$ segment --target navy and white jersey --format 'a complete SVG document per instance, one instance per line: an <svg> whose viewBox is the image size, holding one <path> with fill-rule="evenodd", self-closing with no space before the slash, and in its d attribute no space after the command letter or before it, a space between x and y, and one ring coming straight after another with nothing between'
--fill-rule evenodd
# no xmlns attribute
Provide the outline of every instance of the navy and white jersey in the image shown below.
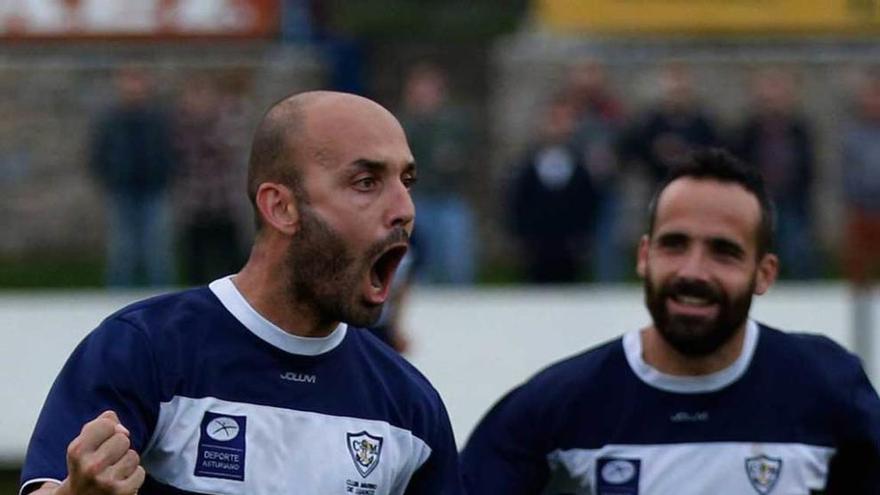
<svg viewBox="0 0 880 495"><path fill-rule="evenodd" d="M326 338L301 338L285 332L258 314L236 289L229 277L200 288L138 302L109 317L76 348L51 389L31 439L22 473L24 494L46 481L66 478L66 448L85 424L106 410L114 410L131 433L131 441L148 475L140 494L237 494L260 495L299 494L332 495L460 494L461 490L456 448L447 413L438 394L418 371L367 332L341 325Z"/></svg>
<svg viewBox="0 0 880 495"><path fill-rule="evenodd" d="M785 333L749 321L741 356L726 369L701 377L671 376L660 372L643 361L640 331L631 332L616 340L553 365L501 399L477 426L461 457L466 492L472 495L565 494L626 495L728 495L879 494L880 400L867 379L857 358L825 337Z"/></svg>

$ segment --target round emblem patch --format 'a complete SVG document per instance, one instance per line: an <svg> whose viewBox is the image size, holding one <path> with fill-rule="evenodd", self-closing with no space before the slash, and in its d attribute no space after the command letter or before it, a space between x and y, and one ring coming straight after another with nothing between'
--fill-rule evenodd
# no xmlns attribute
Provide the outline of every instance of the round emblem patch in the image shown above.
<svg viewBox="0 0 880 495"><path fill-rule="evenodd" d="M228 417L217 417L210 421L206 427L206 434L212 439L218 441L230 441L237 437L239 430L239 426L235 419Z"/></svg>
<svg viewBox="0 0 880 495"><path fill-rule="evenodd" d="M613 460L602 466L601 475L604 480L605 481L612 484L622 484L631 480L636 473L636 468L630 461L624 460Z"/></svg>

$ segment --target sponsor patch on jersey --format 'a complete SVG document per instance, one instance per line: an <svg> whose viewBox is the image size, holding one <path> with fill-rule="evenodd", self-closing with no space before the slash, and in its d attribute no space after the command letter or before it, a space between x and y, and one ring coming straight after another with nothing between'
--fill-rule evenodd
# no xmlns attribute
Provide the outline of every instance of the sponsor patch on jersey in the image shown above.
<svg viewBox="0 0 880 495"><path fill-rule="evenodd" d="M347 446L354 462L356 468L363 478L366 478L377 466L379 462L383 443L383 438L380 436L375 436L363 431L356 433L347 433Z"/></svg>
<svg viewBox="0 0 880 495"><path fill-rule="evenodd" d="M779 478L783 463L781 459L763 455L754 457L747 458L745 462L746 471L750 482L755 490L760 494L765 495L771 493Z"/></svg>
<svg viewBox="0 0 880 495"><path fill-rule="evenodd" d="M245 472L246 434L246 416L236 416L206 411L201 423L194 476L244 481Z"/></svg>
<svg viewBox="0 0 880 495"><path fill-rule="evenodd" d="M596 491L597 495L636 495L639 493L640 459L635 459L617 458L604 457L598 459L596 469L597 490Z"/></svg>

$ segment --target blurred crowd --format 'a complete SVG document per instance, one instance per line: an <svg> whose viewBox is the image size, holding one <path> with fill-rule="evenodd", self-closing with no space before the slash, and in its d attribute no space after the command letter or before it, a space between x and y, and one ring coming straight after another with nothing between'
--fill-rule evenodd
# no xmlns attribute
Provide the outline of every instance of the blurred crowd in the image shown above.
<svg viewBox="0 0 880 495"><path fill-rule="evenodd" d="M802 280L825 276L832 263L858 284L865 284L880 268L880 116L880 73L867 73L854 99L853 111L840 139L844 216L838 223L844 241L838 259L832 259L817 239L816 202L817 161L815 125L800 105L797 75L783 68L765 69L754 74L749 85L750 102L735 125L722 126L698 98L689 66L678 62L664 66L656 83L660 96L650 104L636 106L615 91L600 60L586 60L572 65L564 81L545 95L522 154L508 167L498 210L522 280L532 283L619 282L633 278L633 223L641 222L623 209L625 183L637 176L653 190L675 158L698 147L723 146L762 171L776 206L777 244L785 278ZM90 165L107 203L107 284L111 286L201 284L237 270L245 258L251 226L241 201L246 165L242 150L249 135L239 96L219 79L206 76L187 79L168 106L157 97L155 81L146 70L128 67L115 74L116 99L94 123ZM476 155L478 129L462 105L456 102L446 68L422 61L405 70L394 110L405 128L420 171L413 197L418 213L412 249L403 282L469 285L477 281L486 262L472 185L483 177Z"/></svg>
<svg viewBox="0 0 880 495"><path fill-rule="evenodd" d="M237 148L247 140L249 131L241 120L240 102L235 93L208 76L186 80L170 109L158 100L154 78L142 68L124 67L115 74L116 99L94 123L90 157L91 170L104 195L107 215L106 284L112 287L126 287L138 285L169 286L179 282L178 271L182 272L182 282L189 285L203 284L239 269L246 258L244 250L247 227L240 222L240 206L246 170Z"/></svg>
<svg viewBox="0 0 880 495"><path fill-rule="evenodd" d="M786 69L766 69L753 73L749 86L750 102L734 125L722 126L699 100L688 65L672 62L661 69L657 82L660 98L637 111L630 111L628 103L609 86L602 63L592 59L573 65L564 83L548 96L536 121L533 143L516 166L509 193L510 229L519 244L528 281L558 283L589 279L602 282L625 281L632 272L632 253L635 239L627 236L626 224L641 220L625 217L621 208L622 186L630 176L642 177L652 191L674 161L684 153L698 148L717 146L728 148L749 164L761 170L775 205L776 249L781 258L783 278L801 280L826 276L830 263L839 263L845 275L857 284L864 284L880 267L880 201L880 111L880 74L866 74L857 94L853 95L853 111L841 137L844 216L839 223L844 240L839 260L830 260L817 239L816 215L817 157L817 134L812 118L801 109L797 76Z"/></svg>

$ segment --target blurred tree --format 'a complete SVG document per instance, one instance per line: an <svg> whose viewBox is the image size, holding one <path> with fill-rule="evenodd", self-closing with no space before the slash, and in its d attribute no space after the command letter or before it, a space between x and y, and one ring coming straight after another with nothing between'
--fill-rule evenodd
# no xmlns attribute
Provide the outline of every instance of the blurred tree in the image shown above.
<svg viewBox="0 0 880 495"><path fill-rule="evenodd" d="M528 12L529 0L509 0L502 3L495 0L424 0L420 1L404 0L363 0L356 2L340 0L328 0L322 10L329 28L334 31L377 40L400 38L421 41L444 40L458 41L487 39L516 30Z"/></svg>

